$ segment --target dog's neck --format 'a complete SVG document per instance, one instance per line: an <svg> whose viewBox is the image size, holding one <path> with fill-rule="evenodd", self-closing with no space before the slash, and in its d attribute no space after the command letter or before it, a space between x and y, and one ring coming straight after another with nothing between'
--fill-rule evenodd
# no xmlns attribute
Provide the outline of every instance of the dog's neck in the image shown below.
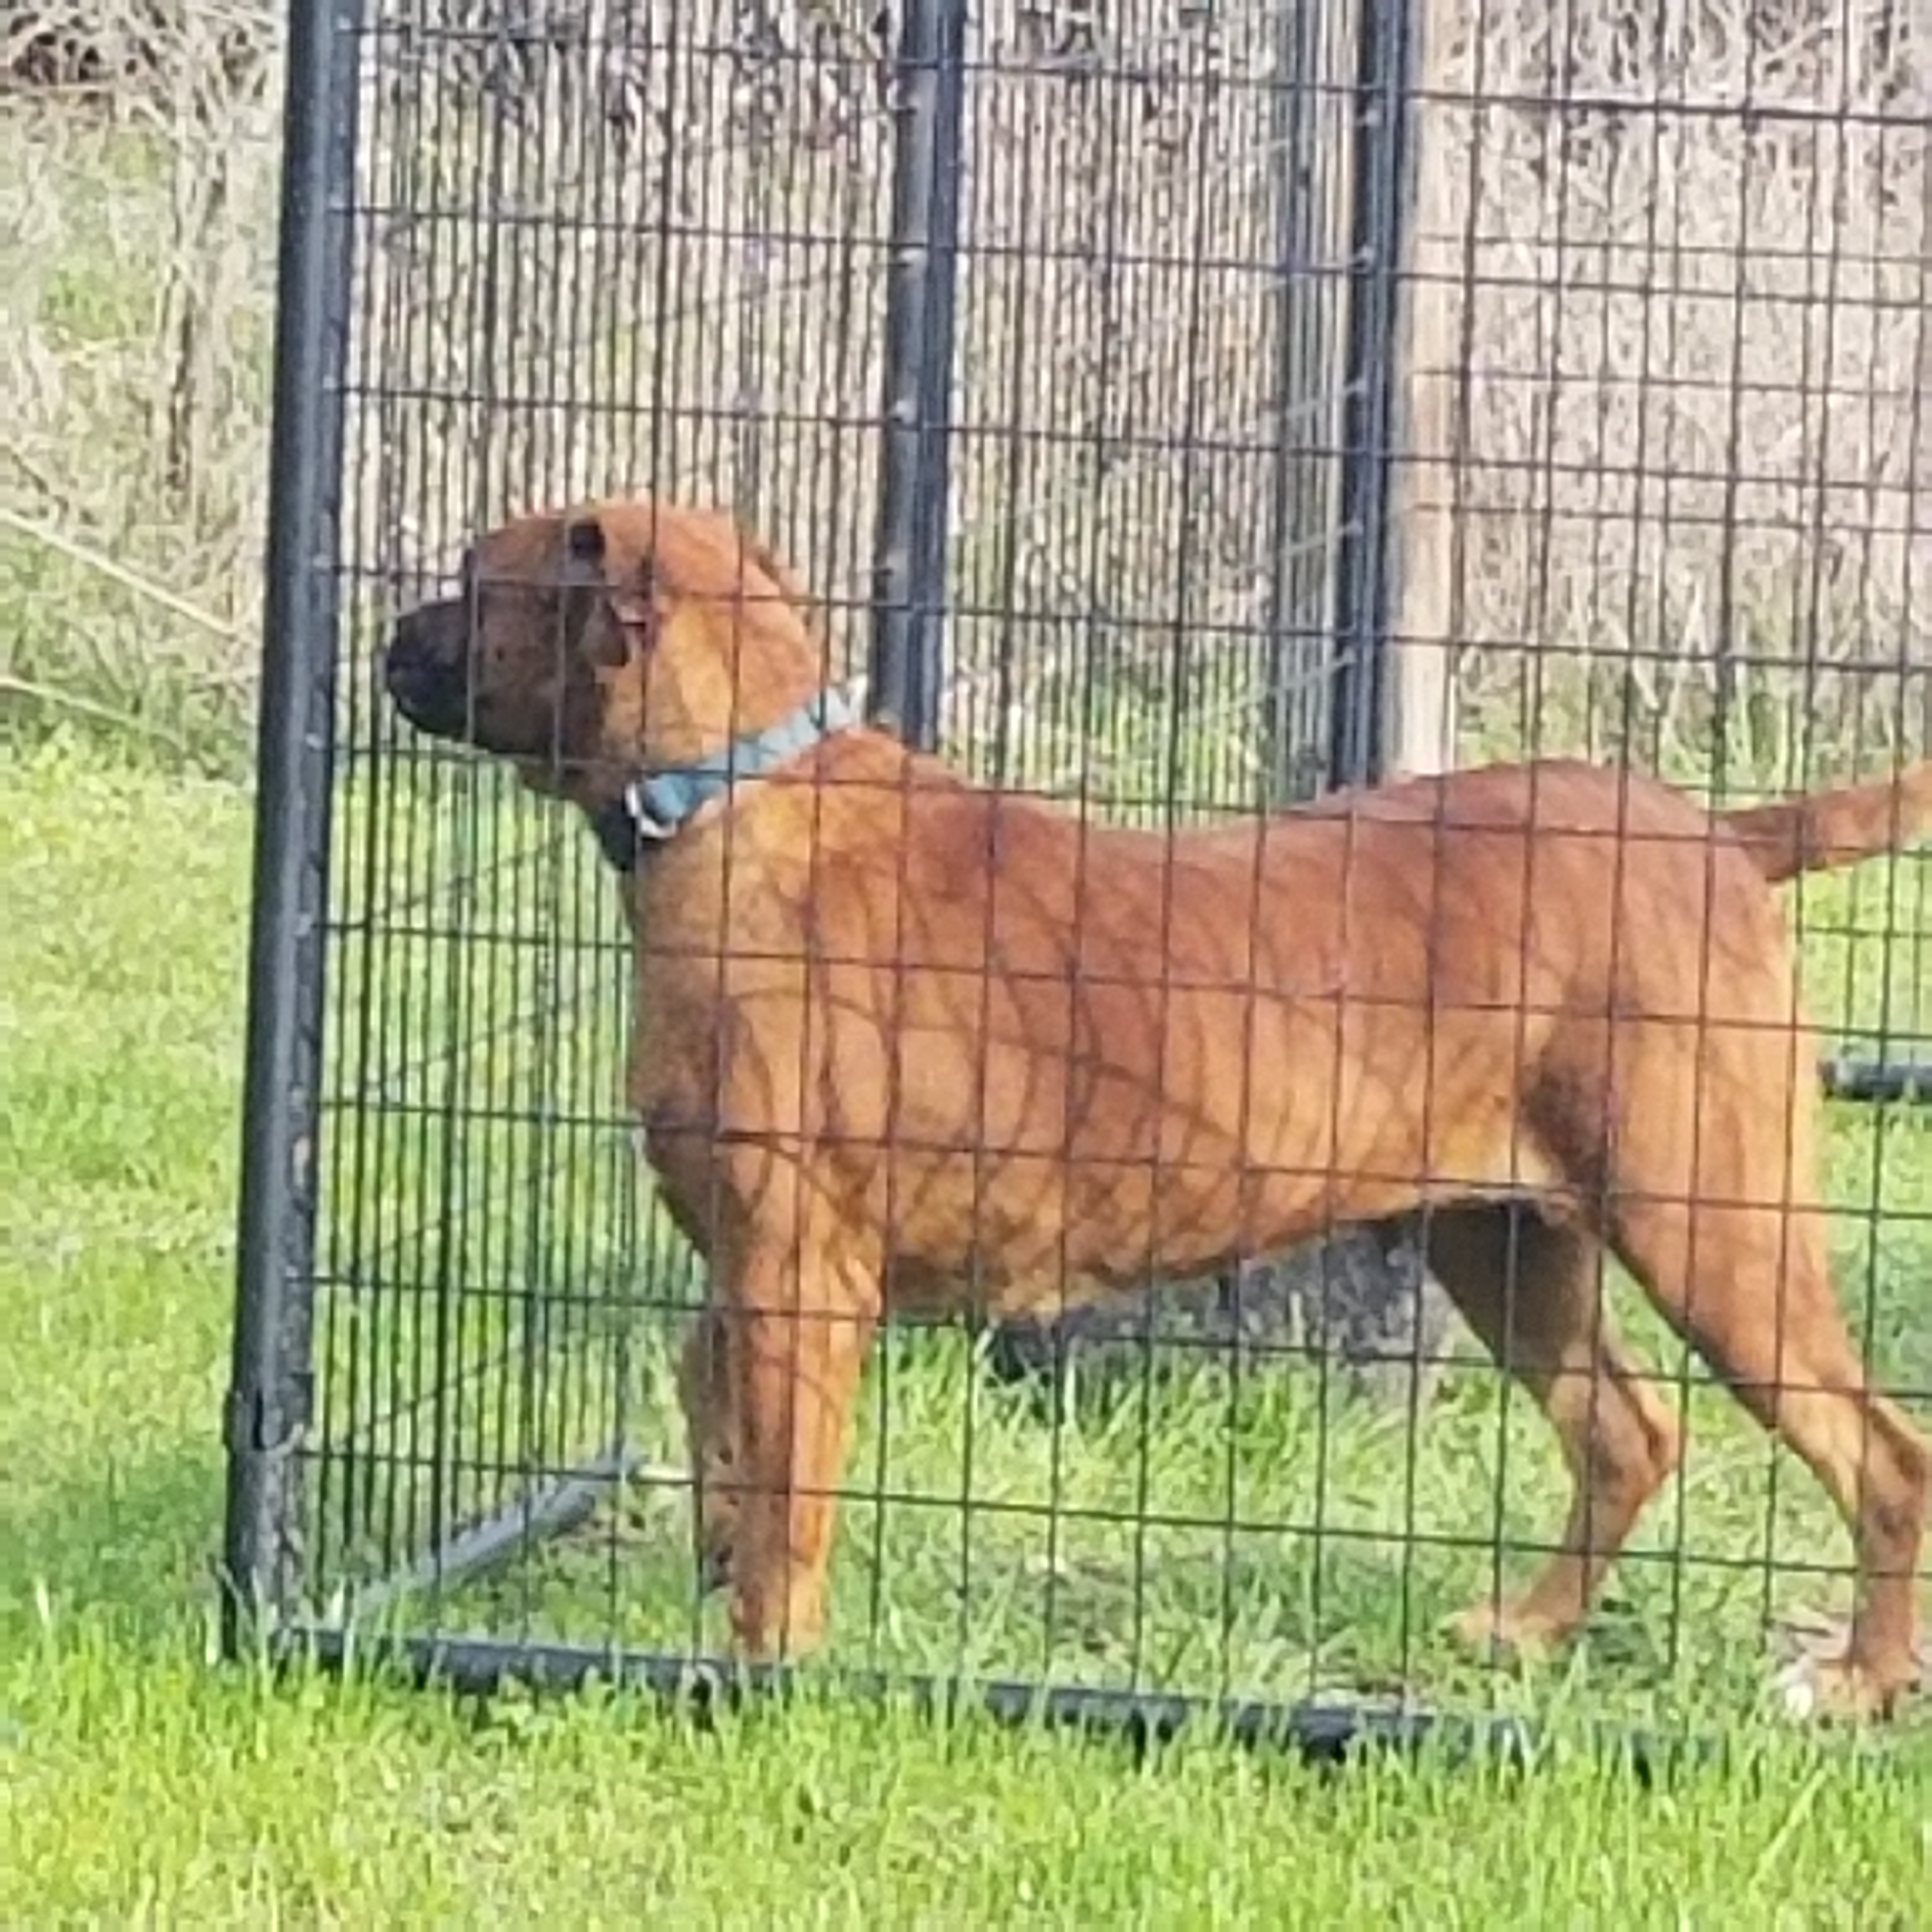
<svg viewBox="0 0 1932 1932"><path fill-rule="evenodd" d="M860 722L859 712L840 693L822 689L794 710L760 730L741 734L702 759L641 776L626 785L616 797L592 812L592 825L606 861L622 875L634 872L641 856L665 843L710 805L729 796L736 784L764 776L830 735Z"/></svg>

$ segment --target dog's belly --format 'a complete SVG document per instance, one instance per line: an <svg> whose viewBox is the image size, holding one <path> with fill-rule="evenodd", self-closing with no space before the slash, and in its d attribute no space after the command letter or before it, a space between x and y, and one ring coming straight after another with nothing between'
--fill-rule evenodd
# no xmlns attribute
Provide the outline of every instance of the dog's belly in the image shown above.
<svg viewBox="0 0 1932 1932"><path fill-rule="evenodd" d="M1537 1195L1556 1178L1556 1166L1522 1126L1517 1082L1496 1077L1495 1043L1450 1025L1433 1081L1394 1078L1384 1046L1364 1036L1336 1041L1333 1008L1324 1018L1281 1011L1257 1027L1265 1066L1305 1070L1302 1078L1254 1079L1250 1060L1169 1053L1154 1067L1121 1059L1100 1072L997 1041L976 1078L964 1052L909 1045L896 1120L877 1138L827 1143L826 1156L845 1169L843 1192L884 1240L890 1300L934 1310L969 1304L1008 1316L1220 1270L1352 1223L1379 1221L1424 1204ZM1078 1105L1046 1100L1072 1093Z"/></svg>
<svg viewBox="0 0 1932 1932"><path fill-rule="evenodd" d="M968 1306L1002 1316L1057 1310L1157 1282L1215 1274L1348 1226L1380 1222L1426 1205L1507 1198L1543 1202L1542 1172L1516 1180L1449 1181L1418 1174L1336 1184L1328 1178L1256 1174L1207 1177L1168 1173L1101 1177L1019 1162L983 1165L976 1214L925 1211L926 1201L950 1202L958 1182L918 1172L923 1162L898 1162L896 1190L906 1207L887 1238L886 1298L893 1305L933 1313Z"/></svg>
<svg viewBox="0 0 1932 1932"><path fill-rule="evenodd" d="M1385 944L1352 976L1290 960L1262 985L1217 952L1180 964L1122 946L1108 974L924 967L886 979L869 964L843 962L808 976L802 962L758 961L735 973L726 1006L642 1000L652 1033L634 1063L633 1097L652 1130L656 1162L710 1251L710 1220L726 1200L740 1228L768 1226L773 1247L800 1252L792 1216L804 1198L830 1251L880 1267L886 1299L903 1307L1016 1312L1220 1269L1348 1224L1384 1220L1421 1204L1536 1192L1556 1172L1528 1126L1525 1100L1553 1022L1498 1005L1452 1001L1426 986L1416 949ZM802 1164L812 1177L802 1196L774 1178Z"/></svg>

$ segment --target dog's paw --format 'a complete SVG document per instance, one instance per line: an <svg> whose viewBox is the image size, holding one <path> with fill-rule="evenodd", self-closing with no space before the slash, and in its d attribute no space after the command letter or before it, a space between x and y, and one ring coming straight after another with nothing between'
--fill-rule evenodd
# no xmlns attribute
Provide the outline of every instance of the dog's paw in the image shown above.
<svg viewBox="0 0 1932 1932"><path fill-rule="evenodd" d="M1778 1700L1787 1717L1800 1723L1864 1724L1885 1721L1892 1717L1908 1684L1886 1682L1847 1656L1832 1659L1805 1655L1785 1666L1777 1679Z"/></svg>
<svg viewBox="0 0 1932 1932"><path fill-rule="evenodd" d="M1842 1616L1806 1610L1788 1612L1778 1620L1774 1629L1774 1642L1786 1658L1774 1683L1776 1702L1786 1716L1798 1722L1852 1723L1881 1721L1894 1715L1901 1700L1932 1678L1932 1640L1921 1645L1916 1658L1909 1658L1888 1671L1875 1670L1869 1662L1852 1655L1852 1631L1850 1621Z"/></svg>
<svg viewBox="0 0 1932 1932"><path fill-rule="evenodd" d="M1480 1658L1491 1662L1533 1662L1545 1658L1560 1646L1566 1633L1546 1617L1525 1610L1518 1604L1485 1599L1453 1618L1450 1628L1456 1642Z"/></svg>
<svg viewBox="0 0 1932 1932"><path fill-rule="evenodd" d="M769 1588L759 1579L747 1576L734 1585L730 1614L734 1654L746 1663L776 1663L800 1660L819 1647L826 1624L823 1592L816 1579L794 1573Z"/></svg>

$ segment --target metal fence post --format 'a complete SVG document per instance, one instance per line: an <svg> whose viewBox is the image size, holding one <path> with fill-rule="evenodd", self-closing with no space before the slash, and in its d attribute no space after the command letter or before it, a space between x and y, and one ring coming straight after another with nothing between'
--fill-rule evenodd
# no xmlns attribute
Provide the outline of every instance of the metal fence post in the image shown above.
<svg viewBox="0 0 1932 1932"><path fill-rule="evenodd" d="M1336 683L1330 724L1330 782L1338 785L1372 782L1382 775L1388 718L1389 641L1400 560L1389 512L1404 408L1400 286L1405 227L1412 201L1410 121L1413 112L1413 8L1426 0L1360 0L1356 62L1340 538L1336 558Z"/></svg>
<svg viewBox="0 0 1932 1932"><path fill-rule="evenodd" d="M1333 386L1340 286L1333 264L1338 200L1347 186L1322 143L1324 62L1333 32L1334 17L1319 8L1285 4L1276 15L1275 68L1270 104L1269 164L1276 226L1276 307L1273 404L1276 439L1270 505L1266 808L1276 808L1318 790L1325 776L1331 672L1336 427Z"/></svg>
<svg viewBox="0 0 1932 1932"><path fill-rule="evenodd" d="M884 436L874 559L868 698L870 711L914 744L928 748L937 741L943 663L955 298L958 264L963 92L964 0L906 0L896 59L895 150L884 363Z"/></svg>
<svg viewBox="0 0 1932 1932"><path fill-rule="evenodd" d="M230 1656L242 1648L254 1610L284 1596L296 1517L288 1454L308 1422L310 1389L316 1132L338 590L336 580L349 280L348 202L356 140L356 55L362 0L290 1L288 38L262 684L258 711L257 777L234 1337L224 1428L228 1456L221 1640Z"/></svg>

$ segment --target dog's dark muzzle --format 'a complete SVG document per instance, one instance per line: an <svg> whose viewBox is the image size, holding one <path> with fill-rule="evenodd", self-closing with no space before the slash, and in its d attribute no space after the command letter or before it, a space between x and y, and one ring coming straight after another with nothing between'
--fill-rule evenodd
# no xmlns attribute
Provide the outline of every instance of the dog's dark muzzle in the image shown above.
<svg viewBox="0 0 1932 1932"><path fill-rule="evenodd" d="M447 604L421 607L399 619L382 657L382 678L389 695L403 715L418 728L436 736L457 737L464 735L469 722L470 702L466 654L462 647L463 617L460 608Z"/></svg>

